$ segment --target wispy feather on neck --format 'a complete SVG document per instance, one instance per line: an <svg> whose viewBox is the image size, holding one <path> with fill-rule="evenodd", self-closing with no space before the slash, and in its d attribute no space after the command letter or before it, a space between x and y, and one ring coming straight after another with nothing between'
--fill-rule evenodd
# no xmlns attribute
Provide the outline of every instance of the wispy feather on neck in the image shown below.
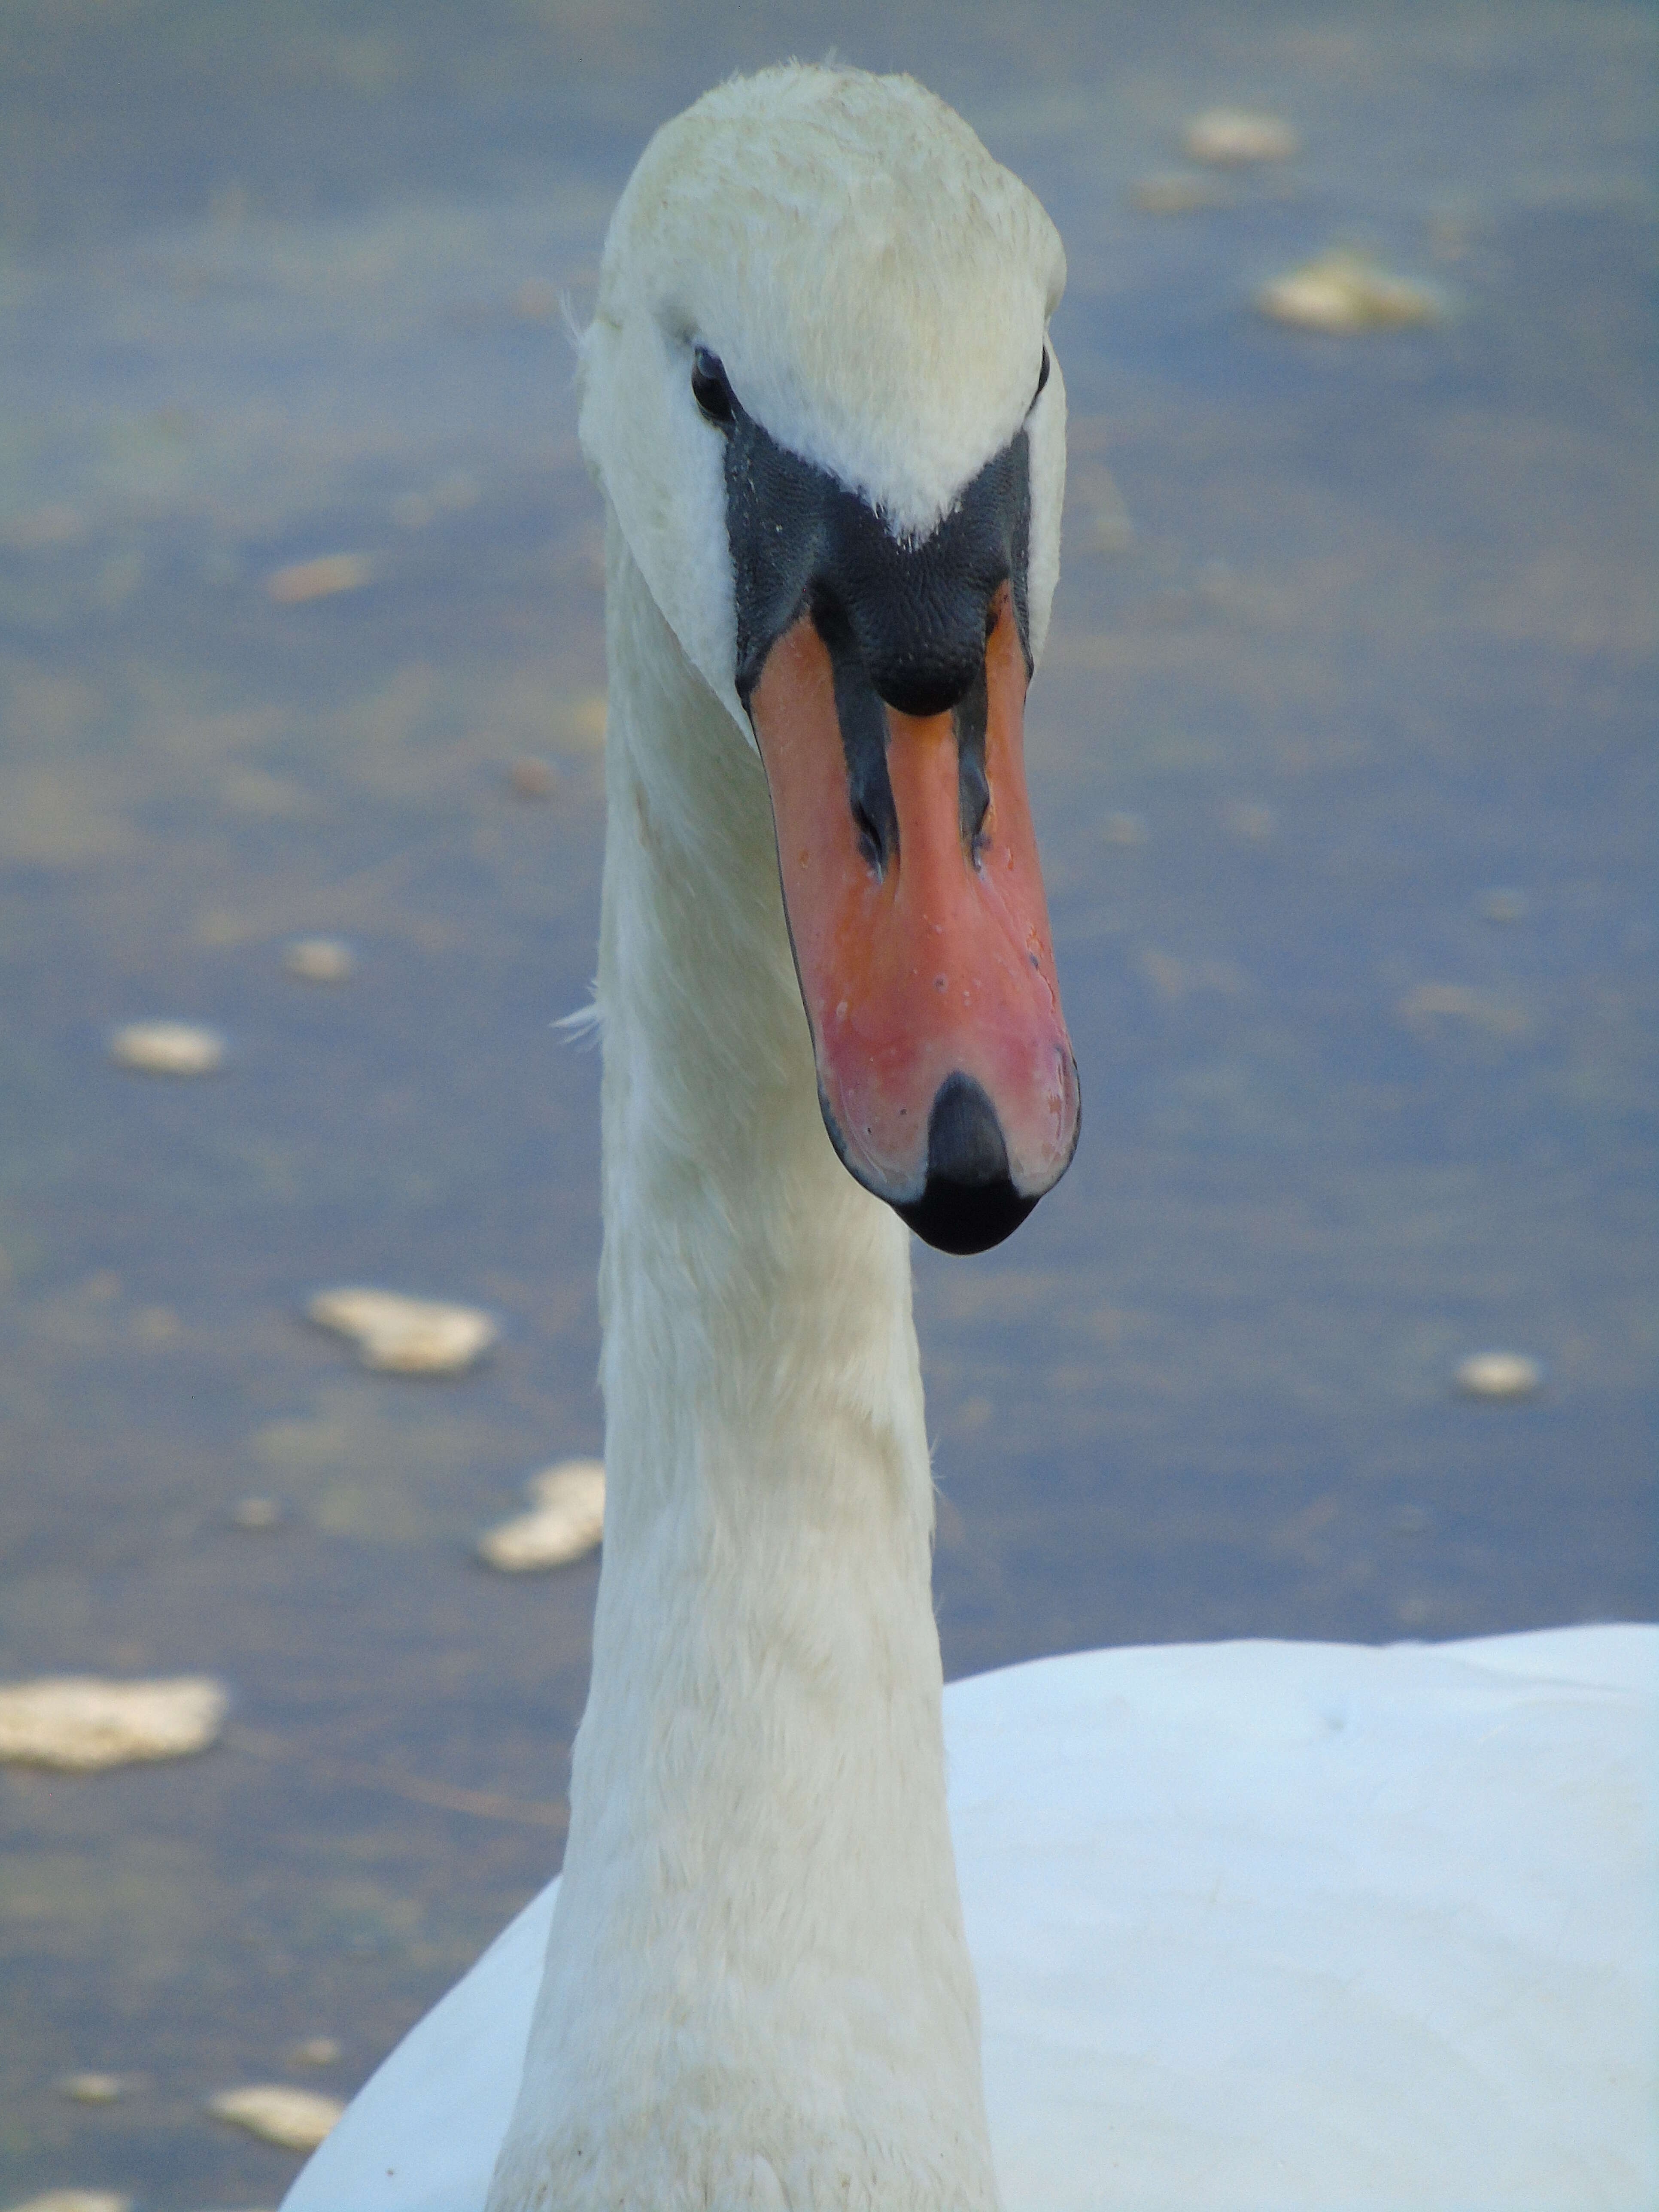
<svg viewBox="0 0 1659 2212"><path fill-rule="evenodd" d="M594 994L587 1004L555 1020L550 1026L564 1035L568 1042L578 1044L587 1043L596 1041L603 1031L604 1011L597 997L597 981L592 988Z"/></svg>

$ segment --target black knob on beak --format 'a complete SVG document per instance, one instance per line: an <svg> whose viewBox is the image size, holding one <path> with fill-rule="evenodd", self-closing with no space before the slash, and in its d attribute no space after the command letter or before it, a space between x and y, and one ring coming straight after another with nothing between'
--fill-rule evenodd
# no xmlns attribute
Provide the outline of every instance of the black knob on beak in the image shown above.
<svg viewBox="0 0 1659 2212"><path fill-rule="evenodd" d="M1037 1201L1018 1194L1010 1177L1006 1140L993 1103L981 1084L958 1071L942 1083L930 1110L927 1180L921 1198L896 1206L902 1218L929 1245L955 1255L969 1255L986 1250L1005 1240L1030 1214Z"/></svg>

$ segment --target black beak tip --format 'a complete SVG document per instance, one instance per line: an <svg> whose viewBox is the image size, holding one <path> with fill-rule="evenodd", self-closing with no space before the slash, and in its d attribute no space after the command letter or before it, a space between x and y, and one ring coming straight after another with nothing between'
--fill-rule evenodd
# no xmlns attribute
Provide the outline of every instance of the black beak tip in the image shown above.
<svg viewBox="0 0 1659 2212"><path fill-rule="evenodd" d="M981 1084L958 1071L947 1077L936 1095L929 1116L927 1176L920 1198L897 1205L896 1210L918 1236L937 1249L963 1255L988 1250L1008 1237L1030 1213L1037 1200L1020 1195L1010 1178L1006 1142L994 1104Z"/></svg>
<svg viewBox="0 0 1659 2212"><path fill-rule="evenodd" d="M895 1206L899 1215L926 1243L951 1255L968 1255L988 1250L1006 1239L1028 1217L1038 1200L1019 1195L1006 1176L993 1184L966 1185L930 1175L920 1199Z"/></svg>

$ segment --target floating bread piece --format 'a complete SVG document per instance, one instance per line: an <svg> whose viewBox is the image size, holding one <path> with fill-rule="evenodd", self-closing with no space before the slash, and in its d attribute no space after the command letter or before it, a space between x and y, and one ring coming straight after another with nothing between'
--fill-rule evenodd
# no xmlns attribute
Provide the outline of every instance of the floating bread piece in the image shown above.
<svg viewBox="0 0 1659 2212"><path fill-rule="evenodd" d="M1494 888L1485 894L1480 902L1480 911L1484 919L1493 924L1508 925L1517 923L1526 918L1528 904L1525 894L1517 890L1508 888Z"/></svg>
<svg viewBox="0 0 1659 2212"><path fill-rule="evenodd" d="M1273 809L1260 802L1239 801L1230 805L1226 811L1227 827L1232 835L1246 842L1261 842L1272 838L1277 828L1277 817Z"/></svg>
<svg viewBox="0 0 1659 2212"><path fill-rule="evenodd" d="M292 941L283 953L284 970L300 980L328 984L348 981L356 968L356 957L349 945L341 939L325 937L310 937Z"/></svg>
<svg viewBox="0 0 1659 2212"><path fill-rule="evenodd" d="M1397 1010L1402 1019L1421 1031L1431 1032L1443 1021L1466 1022L1499 1038L1524 1036L1532 1024L1525 1010L1491 998L1471 987L1458 984L1425 982L1416 986L1399 1003Z"/></svg>
<svg viewBox="0 0 1659 2212"><path fill-rule="evenodd" d="M572 702L565 715L565 720L573 739L580 745L595 751L603 746L607 726L607 695L602 691L591 691L583 694Z"/></svg>
<svg viewBox="0 0 1659 2212"><path fill-rule="evenodd" d="M237 1502L231 1510L230 1517L233 1525L241 1529L258 1532L270 1531L282 1527L288 1516L281 1500L264 1496L250 1496Z"/></svg>
<svg viewBox="0 0 1659 2212"><path fill-rule="evenodd" d="M213 1073L222 1066L226 1054L223 1037L210 1027L173 1020L149 1020L127 1024L112 1034L109 1047L111 1058L118 1066L142 1072L179 1076L193 1076Z"/></svg>
<svg viewBox="0 0 1659 2212"><path fill-rule="evenodd" d="M207 2110L215 2117L240 2127L265 2142L292 2150L313 2151L331 2130L345 2108L339 2100L310 2090L274 2084L247 2086L220 2093L208 2100Z"/></svg>
<svg viewBox="0 0 1659 2212"><path fill-rule="evenodd" d="M478 1540L477 1555L487 1564L505 1572L539 1571L570 1563L589 1553L603 1539L605 1474L602 1461L575 1460L561 1462L531 1478L525 1486L532 1510L491 1528Z"/></svg>
<svg viewBox="0 0 1659 2212"><path fill-rule="evenodd" d="M228 1701L223 1686L206 1676L120 1682L91 1677L59 1677L0 1685L0 1760L29 1763L70 1771L88 1772L129 1763L191 1755L206 1748L219 1735Z"/></svg>
<svg viewBox="0 0 1659 2212"><path fill-rule="evenodd" d="M286 566L270 573L266 580L267 593L278 605L291 606L351 592L368 585L374 578L374 564L366 556L354 553L339 553Z"/></svg>
<svg viewBox="0 0 1659 2212"><path fill-rule="evenodd" d="M290 2047L288 2062L295 2066L324 2067L334 2064L342 2057L342 2045L335 2038L325 2034L305 2038Z"/></svg>
<svg viewBox="0 0 1659 2212"><path fill-rule="evenodd" d="M132 2212L134 2199L123 2193L97 2189L85 2190L71 2188L50 2191L11 2208L11 2212Z"/></svg>
<svg viewBox="0 0 1659 2212"><path fill-rule="evenodd" d="M1534 1395L1542 1385L1543 1376L1541 1364L1527 1354L1490 1350L1465 1358L1455 1370L1455 1379L1458 1389L1467 1395L1491 1400L1513 1400Z"/></svg>
<svg viewBox="0 0 1659 2212"><path fill-rule="evenodd" d="M73 2101L91 2106L102 2106L118 2101L131 2092L134 2083L127 2077L100 2072L89 2071L72 2074L60 2079L58 2086L62 2092Z"/></svg>
<svg viewBox="0 0 1659 2212"><path fill-rule="evenodd" d="M1219 106L1191 118L1183 133L1183 147L1189 158L1213 166L1239 166L1290 159L1297 150L1297 135L1283 119L1266 113Z"/></svg>
<svg viewBox="0 0 1659 2212"><path fill-rule="evenodd" d="M1366 256L1345 250L1334 250L1266 284L1257 295L1257 306L1269 318L1293 326L1334 335L1352 335L1371 331L1431 324L1440 319L1440 304L1429 290L1385 272Z"/></svg>
<svg viewBox="0 0 1659 2212"><path fill-rule="evenodd" d="M514 763L508 773L509 788L520 799L538 801L550 799L556 792L559 780L557 771L551 763L536 757L526 757Z"/></svg>
<svg viewBox="0 0 1659 2212"><path fill-rule="evenodd" d="M363 1365L381 1372L443 1376L460 1372L473 1364L496 1340L500 1329L492 1316L480 1310L365 1287L344 1287L317 1293L305 1309L311 1322L349 1338L357 1344Z"/></svg>

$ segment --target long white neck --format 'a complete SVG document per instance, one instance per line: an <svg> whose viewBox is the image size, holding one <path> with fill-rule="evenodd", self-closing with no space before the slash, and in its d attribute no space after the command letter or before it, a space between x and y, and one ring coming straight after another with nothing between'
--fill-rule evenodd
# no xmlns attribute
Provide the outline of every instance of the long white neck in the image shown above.
<svg viewBox="0 0 1659 2212"><path fill-rule="evenodd" d="M996 2204L981 2087L977 1995L963 1938L945 1799L940 1658L929 1589L933 1501L904 1229L848 1177L826 1140L784 921L764 774L664 623L612 521L608 544L608 820L599 984L605 1034L603 1320L608 1509L589 1704L575 1746L566 1866L519 2102L489 2197L491 2212L549 2207L879 2208L987 2212Z"/></svg>

